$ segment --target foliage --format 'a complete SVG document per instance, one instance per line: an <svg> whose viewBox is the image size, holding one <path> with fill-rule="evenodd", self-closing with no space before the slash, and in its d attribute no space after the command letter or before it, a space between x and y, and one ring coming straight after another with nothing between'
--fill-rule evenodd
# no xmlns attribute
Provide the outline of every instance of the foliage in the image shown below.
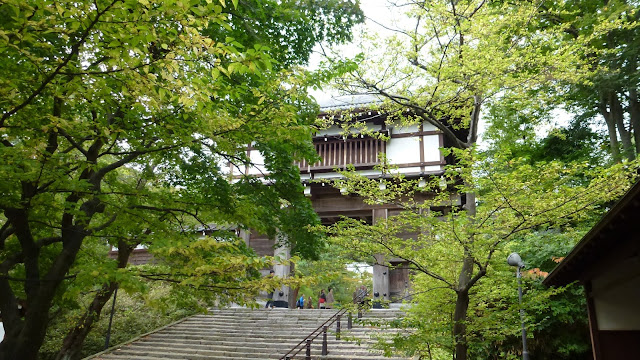
<svg viewBox="0 0 640 360"><path fill-rule="evenodd" d="M230 15L229 22L229 28L217 27L208 29L211 33L207 34L214 39L224 41L226 36L231 36L240 43L250 46L257 43L268 47L270 56L276 61L275 67L287 68L293 65L306 64L315 45L321 43L338 44L352 40L351 28L365 19L357 1L316 0L296 1L292 0L276 1L239 0L237 7L228 9Z"/></svg>
<svg viewBox="0 0 640 360"><path fill-rule="evenodd" d="M269 19L269 12L241 6L239 1L192 1L100 0L92 2L36 0L25 1L9 0L0 4L0 50L4 55L0 63L0 173L4 174L0 189L0 304L7 336L0 346L0 359L34 359L43 341L53 305L65 305L88 291L94 291L94 300L64 342L60 358L78 357L76 350L117 285L131 291L144 289L141 276L182 285L185 292L200 288L221 301L246 302L256 288L276 287L271 279L259 284L255 270L270 264L270 259L260 259L244 250L229 228L252 229L274 236L279 228L295 253L314 258L322 240L302 226L318 222L307 199L302 195L299 173L292 160L317 156L310 142L310 127L318 108L305 93L310 75L288 65L306 61L311 44L336 34L336 41L347 40L351 25L359 20L357 4L347 1L313 1L281 11L288 14L322 14L317 23L285 22L286 16ZM162 261L151 271L126 268L128 256L137 245L144 245ZM247 37L236 16L259 16L255 25L268 24L270 31ZM264 177L246 176L246 168L257 165L246 153L250 146L260 151L264 159ZM304 46L288 47L277 39L296 36ZM108 260L104 255L110 246L118 247L118 260ZM23 318L17 310L18 301L26 300L27 314ZM202 230L216 233L214 238L198 239ZM340 9L351 9L348 21L342 22ZM273 59L289 48L280 63ZM324 23L340 24L328 29Z"/></svg>
<svg viewBox="0 0 640 360"><path fill-rule="evenodd" d="M451 193L439 191L437 179L430 179L425 189L436 194L423 202L403 202L407 211L389 221L370 226L354 221L344 221L329 230L347 248L351 248L357 258L378 253L406 260L426 278L423 292L441 286L449 290L433 290L435 296L455 295L455 303L450 304L452 318L434 320L438 331L452 331L448 340L429 350L450 353L459 360L477 350L469 346L474 329L467 316L472 313L478 284L493 268L492 258L516 235L582 221L585 214L598 209L599 202L617 198L629 183L624 177L607 178L607 172L583 163L568 167L550 159L574 160L558 153L567 148L550 136L534 152L526 147L537 142L536 131L551 115L550 109L559 103L557 95L570 88L589 88L599 73L601 56L621 52L635 55L637 47L625 46L624 33L634 39L636 8L623 2L610 7L598 2L551 2L543 0L516 2L467 0L463 1L442 1L394 2L397 9L406 9L406 16L392 28L392 35L383 37L366 33L360 46L362 53L355 61L340 59L334 62L339 70L351 70L338 80L336 86L345 92L375 94L384 102L382 109L393 122L431 125L444 134L444 147L473 150L476 145L481 121L487 115L508 130L506 141L515 143L498 149L493 158L478 162L473 156L464 156L456 166L460 171L446 170ZM422 193L414 185L401 179L385 180L386 191L380 191L378 183L347 174L348 181L337 186L368 198L372 204L383 205ZM398 233L414 232L419 234L417 244L405 245ZM619 187L611 192L597 189L602 185ZM580 127L572 134L556 131L555 135L580 135ZM587 134L578 144L589 144L591 135ZM613 43L606 36L614 36L615 49L604 49ZM572 31L579 33L565 41ZM614 167L612 175L622 168ZM633 75L638 68L632 64ZM518 158L523 152L527 159Z"/></svg>
<svg viewBox="0 0 640 360"><path fill-rule="evenodd" d="M330 287L334 292L335 306L348 304L352 302L352 296L355 290L361 285L370 285L371 281L370 273L366 272L356 272L348 269L352 260L344 257L329 248L320 257L318 261L302 260L296 263L296 276L311 279L311 283L301 287L298 294L298 299L302 293L305 297L310 296L316 301L321 288L327 292Z"/></svg>
<svg viewBox="0 0 640 360"><path fill-rule="evenodd" d="M110 344L113 345L122 343L143 334L195 313L201 305L194 297L177 296L168 285L156 284L144 295L137 293L128 293L122 290L118 292L111 333ZM64 308L57 309L57 315L49 327L46 339L38 357L43 360L54 359L62 344L63 339L69 329L82 314L82 307L88 306L92 294L85 294L80 302L81 306L74 309ZM105 341L112 304L112 299L106 304L107 314L96 323L86 339L82 352L83 358L104 350Z"/></svg>
<svg viewBox="0 0 640 360"><path fill-rule="evenodd" d="M588 326L586 299L583 289L579 284L573 284L559 291L547 291L541 283L545 275L556 267L558 262L571 251L573 247L589 229L590 224L595 223L605 209L594 212L594 217L569 227L564 227L559 231L544 231L532 233L513 242L510 247L527 259L527 268L532 269L524 274L525 288L548 295L539 300L535 297L528 297L526 308L532 325L531 334L532 334L531 349L532 358L545 359L551 357L561 359L590 359L592 355Z"/></svg>
<svg viewBox="0 0 640 360"><path fill-rule="evenodd" d="M400 214L370 225L354 220L346 219L328 228L330 243L359 258L380 259L373 254L382 254L387 259L400 259L407 262L414 273L415 306L405 324L419 330L412 336L396 339L394 343L410 353L416 352L425 357L436 354L460 355L458 345L463 340L468 352L461 355L483 358L515 357L517 353L518 309L513 271L504 263L508 252L527 236L547 231L553 232L590 221L601 211L601 205L622 195L634 180L636 164L620 165L609 168L595 168L583 163L564 164L556 162L530 164L528 160L499 156L485 159L471 151L455 151L458 163L448 167L445 174L447 189L441 188L439 177L426 178L426 186L420 187L418 180L407 180L401 174L371 181L355 173L344 173L346 180L336 180L336 186L364 197L366 202L379 205L393 203L404 208ZM539 285L529 285L527 308L533 308L536 315L527 322L543 333L557 321L565 322L573 310L553 308L566 299L550 301L551 293ZM543 256L563 256L572 243L569 238L560 246L557 238L551 236ZM584 351L584 342L567 342L564 351L572 356L572 351ZM462 314L465 330L456 337L455 328L459 321L455 314ZM477 201L474 213L468 210L464 201ZM548 316L554 312L565 317L549 321ZM477 193L477 200L464 199L464 194ZM556 343L542 341L538 346L551 346ZM413 234L413 241L404 240L406 233ZM468 272L463 271L467 261L472 261ZM562 351L560 347L548 350L554 352ZM570 344L577 344L577 349L569 349ZM368 181L370 186L360 186ZM386 186L379 186L381 180Z"/></svg>
<svg viewBox="0 0 640 360"><path fill-rule="evenodd" d="M485 118L489 125L482 134L483 142L489 145L485 151L489 155L495 152L510 152L514 158L528 158L532 164L542 161L559 161L564 162L585 161L594 165L604 165L612 161L607 148L606 134L591 129L587 120L582 116L576 116L566 125L557 124L545 133L542 138L539 134L541 126L552 120L551 115L538 112L530 113L525 109L521 109L502 103L496 103L490 106Z"/></svg>
<svg viewBox="0 0 640 360"><path fill-rule="evenodd" d="M608 137L608 150L613 160L634 159L640 148L640 134L636 130L640 124L640 104L637 93L639 84L638 59L638 21L640 14L637 3L633 1L614 1L587 0L583 1L541 1L541 11L536 23L537 28L554 28L563 29L557 41L564 44L580 42L585 45L577 52L589 70L585 75L585 81L575 82L563 82L555 93L559 101L564 101L570 110L581 115L592 123L606 126Z"/></svg>
<svg viewBox="0 0 640 360"><path fill-rule="evenodd" d="M544 87L554 86L560 80L571 82L579 81L586 71L577 53L583 43L558 45L557 38L562 35L562 29L552 27L532 29L532 21L539 16L540 1L511 3L468 0L455 2L441 1L414 2L405 6L398 1L394 10L405 12L405 16L393 28L393 35L383 37L368 33L364 35L360 44L361 56L356 60L358 67L338 80L335 86L348 93L369 93L378 95L385 105L385 110L399 119L411 122L425 121L444 133L446 146L469 149L477 140L481 112L484 106L497 102L515 104L517 110L543 108L551 101L547 93L537 91ZM332 62L343 69L349 61L343 59Z"/></svg>

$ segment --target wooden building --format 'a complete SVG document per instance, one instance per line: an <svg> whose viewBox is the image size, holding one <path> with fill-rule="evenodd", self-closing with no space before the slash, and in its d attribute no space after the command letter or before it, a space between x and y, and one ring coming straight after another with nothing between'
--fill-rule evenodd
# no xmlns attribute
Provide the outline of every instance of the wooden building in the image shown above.
<svg viewBox="0 0 640 360"><path fill-rule="evenodd" d="M594 360L640 359L640 181L583 237L570 253L544 280L546 286L563 286L578 280L584 287L586 296Z"/></svg>
<svg viewBox="0 0 640 360"><path fill-rule="evenodd" d="M301 181L305 186L305 193L310 199L323 224L328 225L337 221L343 216L360 219L372 224L379 220L398 214L402 209L391 204L377 205L365 204L362 198L352 195L347 195L321 180L330 180L342 176L337 171L353 166L357 172L370 178L379 178L386 176L373 168L379 164L379 154L385 155L388 162L408 179L416 179L442 175L446 161L439 148L450 146L441 132L432 125L425 123L403 126L391 123L385 111L371 109L376 99L359 97L335 101L322 107L321 117L332 118L337 125L318 131L312 139L321 160L313 164L305 162L299 163ZM374 300L399 301L410 293L409 271L399 259L385 259L380 255L375 255L375 264L373 268L373 289ZM237 234L259 255L289 257L289 248L275 248L276 241L254 231L246 231L234 228ZM249 147L247 154L252 163L241 170L235 164L229 164L229 172L237 176L246 175L260 177L266 173L263 157L258 150ZM134 250L129 263L136 265L153 261L152 257L144 247ZM277 306L286 307L290 302L288 288L284 287L274 293L274 301ZM344 137L341 121L358 122L362 131ZM275 265L275 276L285 277L289 275L289 265ZM211 236L216 226L193 230L205 236ZM110 257L115 258L118 250L111 250ZM404 234L408 241L416 234ZM374 136L381 132L387 140ZM392 263L391 268L381 264ZM264 275L270 272L266 269Z"/></svg>
<svg viewBox="0 0 640 360"><path fill-rule="evenodd" d="M390 164L409 179L442 175L446 162L439 148L448 146L442 133L433 126L427 123L404 126L389 124L387 116L384 112L370 109L371 98L364 101L349 99L345 102L329 104L323 107L320 117L332 117L337 124L326 129L318 131L313 140L316 149L321 158L319 162L311 164L305 162L299 163L301 178L305 186L305 193L311 200L314 208L324 224L334 223L342 216L360 219L373 224L379 219L384 219L400 212L400 208L389 205L381 205L377 206L365 204L361 198L351 195L345 195L338 189L318 181L334 179L341 176L336 170L346 169L347 165L353 166L357 172L371 178L379 178L385 175L373 168L379 164L379 154L384 154ZM401 266L389 268L382 265L374 265L374 284L373 293L380 300L398 300L409 293L409 269ZM249 245L261 255L274 255L273 241L253 232L247 239ZM244 168L245 174L259 176L266 170L259 165L264 161L257 150L249 150L249 155L254 165ZM356 132L356 136L344 136L340 121L343 114L349 114L344 121L357 122L367 131ZM383 263L388 261L395 265L402 265L398 259L383 259L378 256L376 262ZM276 295L276 301L287 301L288 295L285 289L280 297ZM383 133L389 139L384 142L372 134ZM285 276L288 270L276 268L276 275ZM275 249L281 252L287 249ZM236 174L241 175L236 168Z"/></svg>

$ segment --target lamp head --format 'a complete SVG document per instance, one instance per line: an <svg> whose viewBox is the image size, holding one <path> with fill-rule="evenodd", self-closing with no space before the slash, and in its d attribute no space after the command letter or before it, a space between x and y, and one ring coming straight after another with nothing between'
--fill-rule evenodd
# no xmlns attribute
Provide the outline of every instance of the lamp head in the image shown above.
<svg viewBox="0 0 640 360"><path fill-rule="evenodd" d="M516 252L512 253L508 256L507 261L508 265L512 266L516 266L520 268L524 267L524 264L521 258Z"/></svg>

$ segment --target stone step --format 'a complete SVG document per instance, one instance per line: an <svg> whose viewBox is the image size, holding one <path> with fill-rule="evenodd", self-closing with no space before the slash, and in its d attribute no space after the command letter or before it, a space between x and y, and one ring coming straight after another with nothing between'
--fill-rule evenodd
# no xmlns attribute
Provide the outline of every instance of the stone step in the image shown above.
<svg viewBox="0 0 640 360"><path fill-rule="evenodd" d="M96 356L92 360L157 360L161 359L218 360L228 359L252 360L278 359L337 312L337 310L257 309L214 309L208 314L196 315L127 344L118 346ZM330 326L328 333L329 356L321 356L322 334L313 341L311 351L312 359L333 360L375 360L390 359L382 356L380 351L371 350L378 341L378 337L383 334L391 335L398 331L382 324L403 315L401 311L373 310L363 314L363 318L358 320L354 314L352 330L346 329L347 319L345 315L341 321L342 340L335 340L335 323ZM294 358L304 359L304 349Z"/></svg>
<svg viewBox="0 0 640 360"><path fill-rule="evenodd" d="M371 355L363 357L355 357L351 355L334 355L330 354L326 356L318 356L311 358L314 360L395 360L393 359L401 360L405 360L405 358L376 356L378 355ZM115 354L108 354L94 359L97 360L133 360L131 359L140 360L162 360L166 359L163 355L159 356L147 355L146 356L140 355L136 355L135 357L125 354L121 355ZM226 360L235 359L237 358L223 357L208 357L207 360ZM290 359L295 360L303 360L305 359L304 355L299 355ZM279 357L267 358L270 359L277 360L281 358ZM258 360L265 360L263 357Z"/></svg>
<svg viewBox="0 0 640 360"><path fill-rule="evenodd" d="M113 351L113 355L127 355L136 359L140 356L150 356L163 357L166 359L180 359L205 360L215 358L238 359L276 359L282 357L283 352L276 349L271 351L265 350L259 351L256 349L249 350L242 348L223 349L213 350L188 350L176 349L169 347L163 347L135 348L127 347ZM346 357L350 358L357 357L381 356L381 354L371 352L365 349L355 350L351 349L347 350L335 349L329 349L329 355L332 357ZM321 357L321 348L318 346L311 349L311 357L316 358ZM304 357L304 350L297 355ZM104 356L99 359L108 359L108 357Z"/></svg>
<svg viewBox="0 0 640 360"><path fill-rule="evenodd" d="M245 346L250 347L264 348L281 347L291 348L300 343L300 340L296 340L284 341L276 343L264 341L258 342L248 343L244 341L239 341L225 340L212 343L195 340L181 339L180 342L174 342L171 344L177 348L192 348L213 349L217 347L222 347L226 346L233 347ZM362 343L358 344L354 342L346 342L343 340L328 339L327 342L329 346L335 346L339 345L345 347L363 347ZM156 344L159 346L165 345L167 342L161 339L149 338L147 339L142 339L131 345L130 346ZM313 341L313 345L322 344L322 339L319 337Z"/></svg>
<svg viewBox="0 0 640 360"><path fill-rule="evenodd" d="M291 336L287 337L277 337L275 338L266 336L259 338L243 337L232 340L228 340L228 337L220 336L201 337L195 336L158 336L152 335L148 338L158 341L175 343L179 341L180 343L191 344L213 345L221 343L233 343L248 344L256 343L260 344L272 342L277 342L277 344L285 344L290 347L300 342L302 340L301 336L296 338ZM353 342L357 341L362 343L371 344L378 342L379 340L370 334L359 336L352 334L343 334L342 339L337 342ZM328 341L333 342L336 336L332 334L328 334ZM321 341L321 334L316 341Z"/></svg>
<svg viewBox="0 0 640 360"><path fill-rule="evenodd" d="M151 352L171 352L174 354L201 354L211 356L215 356L232 353L240 355L245 354L251 354L255 355L262 354L283 354L289 351L297 343L283 344L273 344L270 346L258 346L254 344L249 344L215 345L213 346L185 344L172 344L148 342L137 342L124 347L120 351ZM372 353L367 346L359 346L353 343L349 344L338 344L331 342L328 347L332 353L341 354L366 355ZM313 343L311 349L313 354L321 352L322 342L318 341Z"/></svg>
<svg viewBox="0 0 640 360"><path fill-rule="evenodd" d="M242 330L229 331L225 332L200 331L195 329L191 330L177 329L166 329L149 336L167 339L197 339L213 341L227 338L231 336L235 339L251 340L272 339L280 341L288 339L302 339L301 334L307 335L312 333L313 329L308 329L305 331L298 331L294 329L269 330L272 332L249 332ZM402 330L392 329L385 331L381 329L353 328L351 329L341 329L341 334L362 339L370 338L381 333L393 334ZM335 328L330 328L327 333L329 337L335 337Z"/></svg>

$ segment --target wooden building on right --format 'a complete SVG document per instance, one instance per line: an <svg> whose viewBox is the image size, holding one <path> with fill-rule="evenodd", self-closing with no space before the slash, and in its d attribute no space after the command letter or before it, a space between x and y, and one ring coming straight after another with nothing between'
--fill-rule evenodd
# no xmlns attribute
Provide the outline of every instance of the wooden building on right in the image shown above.
<svg viewBox="0 0 640 360"><path fill-rule="evenodd" d="M638 181L582 239L569 254L547 277L543 283L548 286L563 286L578 280L584 288L586 295L593 354L594 360L640 359L640 183Z"/></svg>

